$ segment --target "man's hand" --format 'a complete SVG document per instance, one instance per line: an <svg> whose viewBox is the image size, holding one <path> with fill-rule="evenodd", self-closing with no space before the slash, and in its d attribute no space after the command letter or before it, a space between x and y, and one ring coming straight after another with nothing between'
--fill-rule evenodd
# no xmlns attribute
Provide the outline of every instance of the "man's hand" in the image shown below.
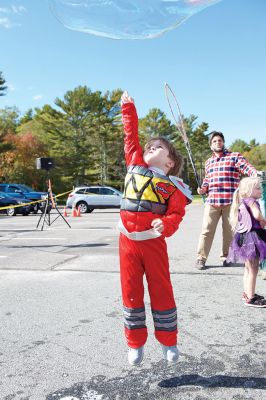
<svg viewBox="0 0 266 400"><path fill-rule="evenodd" d="M129 96L127 91L126 91L122 94L121 99L121 105L127 103L134 103L134 99L130 96Z"/></svg>
<svg viewBox="0 0 266 400"><path fill-rule="evenodd" d="M200 195L206 194L207 190L207 188L203 187L205 188L197 188L197 193Z"/></svg>
<svg viewBox="0 0 266 400"><path fill-rule="evenodd" d="M154 219L151 224L151 225L154 229L160 233L162 233L164 229L164 225L162 220L160 219Z"/></svg>

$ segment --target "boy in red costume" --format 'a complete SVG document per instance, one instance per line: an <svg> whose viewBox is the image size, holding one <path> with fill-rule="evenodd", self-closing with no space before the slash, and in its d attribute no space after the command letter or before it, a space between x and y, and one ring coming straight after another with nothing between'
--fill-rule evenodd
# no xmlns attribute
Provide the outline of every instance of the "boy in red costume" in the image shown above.
<svg viewBox="0 0 266 400"><path fill-rule="evenodd" d="M125 334L129 349L128 354L128 360L131 365L139 365L143 359L144 353L144 345L147 339L147 328L145 322L145 314L143 276L145 274L147 280L155 329L155 336L161 344L164 357L168 362L176 362L179 355L177 347L177 317L176 308L170 276L167 249L165 238L171 236L177 229L184 216L186 204L191 201L192 196L187 186L180 179L176 178L182 168L183 160L181 156L170 142L163 137L150 139L143 152L138 140L138 119L133 99L125 91L121 97L122 111L122 118L125 135L125 156L127 168L124 193L121 205L121 219L119 224L120 236L119 242L120 270L124 314Z"/></svg>

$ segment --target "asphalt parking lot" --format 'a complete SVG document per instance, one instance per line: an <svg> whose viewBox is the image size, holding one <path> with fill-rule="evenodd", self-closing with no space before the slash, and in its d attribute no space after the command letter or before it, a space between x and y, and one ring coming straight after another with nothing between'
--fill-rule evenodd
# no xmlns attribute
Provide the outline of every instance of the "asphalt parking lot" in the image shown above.
<svg viewBox="0 0 266 400"><path fill-rule="evenodd" d="M124 339L119 276L117 223L119 216L118 210L99 210L76 218L67 217L70 229L60 217L50 227L45 225L43 231L35 229L40 215L10 217L0 216L0 332L1 336L0 353L0 399L7 400L131 400L137 399L194 400L214 399L255 400L264 398L266 386L265 349L265 322L266 310L247 308L241 303L242 283L242 268L238 266L226 268L220 265L219 258L221 236L219 228L208 262L209 269L202 271L195 270L194 265L197 242L201 226L203 207L199 202L188 206L186 218L177 233L168 240L171 274L178 311L180 335L180 360L176 366L169 366L163 361L159 344L154 340L151 314L147 314L149 335L145 350L145 358L141 367L131 368L127 363L127 349ZM257 292L266 295L266 281L258 277ZM146 296L146 306L149 311L149 300Z"/></svg>

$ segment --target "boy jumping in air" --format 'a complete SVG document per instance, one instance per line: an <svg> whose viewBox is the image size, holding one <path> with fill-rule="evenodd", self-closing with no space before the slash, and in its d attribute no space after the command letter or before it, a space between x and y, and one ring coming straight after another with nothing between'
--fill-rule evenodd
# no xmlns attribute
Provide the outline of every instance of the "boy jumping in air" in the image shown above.
<svg viewBox="0 0 266 400"><path fill-rule="evenodd" d="M170 276L167 249L165 238L171 236L177 229L184 216L186 204L190 202L192 197L187 185L177 178L182 168L183 158L169 141L162 137L150 139L146 145L144 153L139 143L138 134L138 119L133 99L125 91L121 97L122 111L122 119L125 133L124 146L127 169L124 192L121 207L121 219L119 224L120 234L119 244L121 284L124 314L125 335L129 349L128 354L128 360L131 365L137 365L142 362L144 354L144 345L147 339L147 328L145 322L144 292L143 275L145 274L147 280L155 331L155 337L160 342L164 357L169 362L176 362L179 355L177 347L177 317L176 308Z"/></svg>

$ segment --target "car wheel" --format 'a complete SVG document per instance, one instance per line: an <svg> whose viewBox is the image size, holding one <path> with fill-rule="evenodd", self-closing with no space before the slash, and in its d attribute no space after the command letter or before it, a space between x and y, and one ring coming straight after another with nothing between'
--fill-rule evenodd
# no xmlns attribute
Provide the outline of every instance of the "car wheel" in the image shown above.
<svg viewBox="0 0 266 400"><path fill-rule="evenodd" d="M81 201L76 204L76 208L79 208L81 213L83 214L84 213L88 213L92 211L93 210L89 208L86 202L82 201Z"/></svg>
<svg viewBox="0 0 266 400"><path fill-rule="evenodd" d="M6 210L6 214L9 216L15 216L16 214L16 209L12 207L13 208L10 208Z"/></svg>

